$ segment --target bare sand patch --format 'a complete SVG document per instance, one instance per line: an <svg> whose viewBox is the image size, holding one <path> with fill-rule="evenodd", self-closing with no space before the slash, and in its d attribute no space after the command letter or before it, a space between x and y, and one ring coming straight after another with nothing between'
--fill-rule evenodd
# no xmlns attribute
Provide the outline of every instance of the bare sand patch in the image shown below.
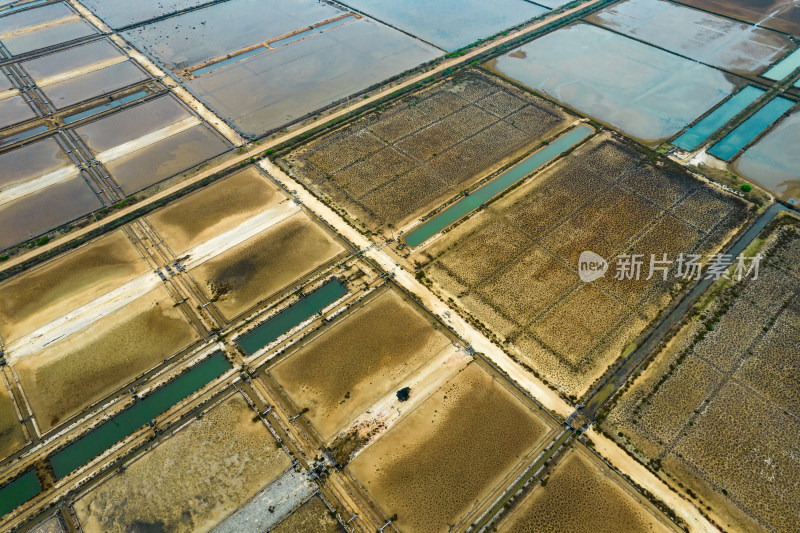
<svg viewBox="0 0 800 533"><path fill-rule="evenodd" d="M396 525L403 532L423 532L445 531L479 501L484 500L522 459L541 445L551 429L550 424L518 399L501 383L473 362L429 399L353 460L350 466L355 476L388 515L398 514Z"/></svg>
<svg viewBox="0 0 800 533"><path fill-rule="evenodd" d="M37 354L21 358L13 364L42 432L65 420L129 382L137 376L184 348L199 337L163 287L159 287L123 308L101 319L92 326L72 335L63 341L54 343Z"/></svg>
<svg viewBox="0 0 800 533"><path fill-rule="evenodd" d="M179 255L193 247L244 222L253 215L286 199L252 165L230 176L201 189L175 202L147 217L158 232L174 252Z"/></svg>
<svg viewBox="0 0 800 533"><path fill-rule="evenodd" d="M0 333L7 344L61 316L70 311L88 303L103 294L148 271L148 267L126 236L120 231L115 231L40 267L16 277L0 285Z"/></svg>
<svg viewBox="0 0 800 533"><path fill-rule="evenodd" d="M307 215L300 212L193 269L192 273L206 292L215 300L218 308L226 317L231 319L304 276L345 250L334 238Z"/></svg>
<svg viewBox="0 0 800 533"><path fill-rule="evenodd" d="M161 444L75 503L74 508L85 531L119 532L142 531L207 531L290 466L291 460L276 444L270 433L260 420L254 420L254 414L241 395L235 395Z"/></svg>
<svg viewBox="0 0 800 533"><path fill-rule="evenodd" d="M299 409L309 408L306 415L325 441L329 441L350 422L386 394L402 387L405 380L439 352L449 346L449 338L432 327L431 319L423 314L407 297L394 290L387 290L351 313L281 361L269 371Z"/></svg>

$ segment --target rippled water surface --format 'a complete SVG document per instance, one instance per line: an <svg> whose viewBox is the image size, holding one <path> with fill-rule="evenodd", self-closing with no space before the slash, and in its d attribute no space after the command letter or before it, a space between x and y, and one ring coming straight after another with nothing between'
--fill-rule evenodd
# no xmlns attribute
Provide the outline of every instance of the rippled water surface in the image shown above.
<svg viewBox="0 0 800 533"><path fill-rule="evenodd" d="M547 9L523 0L497 0L490 2L478 0L409 0L401 2L391 2L384 0L345 0L345 4L378 19L410 33L446 50L457 49L521 23L547 12Z"/></svg>
<svg viewBox="0 0 800 533"><path fill-rule="evenodd" d="M726 97L736 88L720 71L674 55L595 26L576 24L544 36L498 58L493 66L498 72L527 86L545 93L565 104L618 128L638 139L654 142L669 138Z"/></svg>

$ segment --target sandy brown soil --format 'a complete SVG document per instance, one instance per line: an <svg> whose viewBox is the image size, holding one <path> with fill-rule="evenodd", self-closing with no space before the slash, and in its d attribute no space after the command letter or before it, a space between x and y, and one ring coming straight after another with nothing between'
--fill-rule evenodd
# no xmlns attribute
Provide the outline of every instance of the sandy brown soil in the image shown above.
<svg viewBox="0 0 800 533"><path fill-rule="evenodd" d="M199 337L164 288L160 287L125 307L101 319L91 327L53 344L39 353L22 358L13 364L37 419L40 429L44 431L76 414L81 410L121 387L140 374L181 350Z"/></svg>
<svg viewBox="0 0 800 533"><path fill-rule="evenodd" d="M235 395L133 463L122 473L114 476L78 501L74 507L84 531L120 532L191 531L207 531L290 466L290 459L277 445L262 421L253 421L254 414L241 395Z"/></svg>
<svg viewBox="0 0 800 533"><path fill-rule="evenodd" d="M249 217L285 199L271 183L252 166L203 188L147 217L154 227L176 255L180 255L191 248L246 221Z"/></svg>
<svg viewBox="0 0 800 533"><path fill-rule="evenodd" d="M7 344L47 323L146 272L148 268L126 236L120 231L116 231L44 265L14 278L0 285L0 333Z"/></svg>
<svg viewBox="0 0 800 533"><path fill-rule="evenodd" d="M669 532L678 529L669 527L667 518L640 497L630 485L579 445L562 457L550 476L545 486L535 485L533 489L497 530L503 533L529 533L533 531L547 531L552 533L590 531L612 531L620 533Z"/></svg>
<svg viewBox="0 0 800 533"><path fill-rule="evenodd" d="M355 476L388 515L398 514L397 528L404 532L424 532L444 531L475 505L476 500L484 500L522 458L542 444L545 436L551 433L549 424L512 395L504 386L473 362L438 392L358 456L350 465Z"/></svg>
<svg viewBox="0 0 800 533"><path fill-rule="evenodd" d="M616 468L631 479L637 484L647 490L660 500L668 505L682 519L688 523L690 531L719 532L716 528L710 524L690 502L674 492L643 465L629 455L610 439L590 428L585 434L595 443L595 449Z"/></svg>
<svg viewBox="0 0 800 533"><path fill-rule="evenodd" d="M273 529L271 533L337 533L345 531L336 520L330 516L328 509L320 498L315 497L311 499L294 512L286 519Z"/></svg>
<svg viewBox="0 0 800 533"><path fill-rule="evenodd" d="M192 274L211 298L218 298L216 305L227 318L231 319L299 279L343 251L343 247L325 230L303 213L298 213L192 270Z"/></svg>
<svg viewBox="0 0 800 533"><path fill-rule="evenodd" d="M309 408L307 416L324 440L329 441L342 429L384 395L404 387L404 380L450 344L448 338L433 328L428 318L396 290L388 290L340 320L314 339L278 363L270 372L288 394L298 409Z"/></svg>

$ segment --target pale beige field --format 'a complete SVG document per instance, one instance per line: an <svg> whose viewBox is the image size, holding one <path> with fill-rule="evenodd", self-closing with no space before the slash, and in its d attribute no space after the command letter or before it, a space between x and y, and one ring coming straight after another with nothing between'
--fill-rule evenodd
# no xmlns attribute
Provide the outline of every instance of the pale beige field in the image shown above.
<svg viewBox="0 0 800 533"><path fill-rule="evenodd" d="M0 460L19 449L25 444L24 434L15 409L11 395L2 376L0 376Z"/></svg>
<svg viewBox="0 0 800 533"><path fill-rule="evenodd" d="M191 248L246 221L250 217L286 199L283 194L253 167L249 166L235 174L213 183L159 210L147 218L176 255L180 255Z"/></svg>
<svg viewBox="0 0 800 533"><path fill-rule="evenodd" d="M532 490L497 530L502 533L527 533L536 532L561 533L581 533L586 531L625 533L668 532L677 530L670 527L666 518L637 494L634 488L580 446L569 450L552 472L545 486L535 485Z"/></svg>
<svg viewBox="0 0 800 533"><path fill-rule="evenodd" d="M330 516L328 509L320 498L314 497L304 504L291 515L271 531L271 533L339 533L344 531L340 524Z"/></svg>
<svg viewBox="0 0 800 533"><path fill-rule="evenodd" d="M445 532L479 501L486 499L525 456L540 447L552 432L550 423L517 398L499 381L473 362L426 401L355 458L350 465L353 474L383 509L387 516L398 514L397 528L405 533L416 532Z"/></svg>
<svg viewBox="0 0 800 533"><path fill-rule="evenodd" d="M148 271L148 267L126 236L120 231L115 231L41 266L16 277L0 285L0 333L7 344L76 308L88 303L107 292Z"/></svg>
<svg viewBox="0 0 800 533"><path fill-rule="evenodd" d="M72 335L63 341L54 343L39 353L21 358L13 364L41 430L45 431L76 414L93 403L123 386L137 376L199 339L198 335L162 286L122 308L101 319L90 327Z"/></svg>
<svg viewBox="0 0 800 533"><path fill-rule="evenodd" d="M208 531L228 514L236 509L290 466L291 462L287 454L277 447L274 439L260 420L253 421L254 412L238 393L128 466L125 471L110 478L75 503L74 508L85 532L142 532L169 531L173 532Z"/></svg>
<svg viewBox="0 0 800 533"><path fill-rule="evenodd" d="M404 387L402 381L450 344L446 336L432 327L430 319L397 290L386 290L379 295L332 325L298 350L290 354L269 371L299 409L308 408L306 415L323 439L328 442L357 417L382 397Z"/></svg>
<svg viewBox="0 0 800 533"><path fill-rule="evenodd" d="M227 318L232 319L255 305L308 274L318 267L344 251L343 247L326 231L304 213L300 212L193 269L192 274L210 298L218 298L216 305Z"/></svg>

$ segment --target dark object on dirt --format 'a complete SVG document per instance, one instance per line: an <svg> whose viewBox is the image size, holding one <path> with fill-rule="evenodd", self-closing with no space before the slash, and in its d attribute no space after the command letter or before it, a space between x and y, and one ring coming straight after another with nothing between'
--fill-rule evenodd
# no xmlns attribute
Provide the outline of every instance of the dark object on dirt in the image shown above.
<svg viewBox="0 0 800 533"><path fill-rule="evenodd" d="M397 391L397 397L400 402L404 402L408 400L410 396L411 387L406 387Z"/></svg>

